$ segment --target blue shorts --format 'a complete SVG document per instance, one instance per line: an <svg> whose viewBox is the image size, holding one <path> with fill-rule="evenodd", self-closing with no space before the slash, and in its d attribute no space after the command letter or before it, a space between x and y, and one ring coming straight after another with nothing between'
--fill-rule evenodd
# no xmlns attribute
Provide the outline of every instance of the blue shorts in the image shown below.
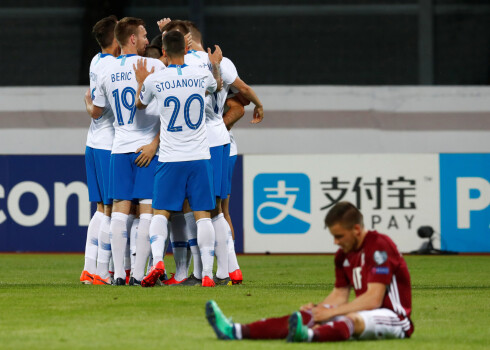
<svg viewBox="0 0 490 350"><path fill-rule="evenodd" d="M158 210L177 211L181 211L185 199L188 199L190 206L193 211L203 211L212 210L216 207L212 178L212 168L209 160L194 160L196 161L174 162L159 162L156 169L154 185L153 208Z"/></svg>
<svg viewBox="0 0 490 350"><path fill-rule="evenodd" d="M213 169L213 178L214 184L215 196L223 199L227 198L228 194L228 167L230 148L230 144L220 146L212 147L210 149L211 158L211 162Z"/></svg>
<svg viewBox="0 0 490 350"><path fill-rule="evenodd" d="M153 196L153 185L155 169L158 162L155 156L147 167L139 167L134 163L140 153L126 153L122 154L111 154L110 171L110 186L109 194L110 198L120 200L147 199L151 199Z"/></svg>
<svg viewBox="0 0 490 350"><path fill-rule="evenodd" d="M103 204L108 205L112 204L112 201L109 197L109 173L111 150L95 149L87 146L85 152L85 163L86 167L87 183L89 194L89 202L103 202Z"/></svg>
<svg viewBox="0 0 490 350"><path fill-rule="evenodd" d="M228 195L231 194L232 181L233 173L235 165L237 159L237 155L235 155L229 157L228 168L228 192L227 190Z"/></svg>

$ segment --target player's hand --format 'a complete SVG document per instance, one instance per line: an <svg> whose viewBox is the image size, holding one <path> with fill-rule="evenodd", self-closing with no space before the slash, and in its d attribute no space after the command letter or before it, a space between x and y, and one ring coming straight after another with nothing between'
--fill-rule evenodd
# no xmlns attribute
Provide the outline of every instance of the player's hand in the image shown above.
<svg viewBox="0 0 490 350"><path fill-rule="evenodd" d="M192 49L193 42L192 38L192 34L190 32L184 36L186 45L187 50L186 48L186 52L187 51Z"/></svg>
<svg viewBox="0 0 490 350"><path fill-rule="evenodd" d="M158 145L155 146L152 142L151 144L146 145L139 148L135 153L137 153L141 152L135 161L135 164L139 167L146 167L148 166L155 155L158 147Z"/></svg>
<svg viewBox="0 0 490 350"><path fill-rule="evenodd" d="M312 309L313 318L315 322L324 322L335 316L334 311L332 308L326 308L323 304L319 304Z"/></svg>
<svg viewBox="0 0 490 350"><path fill-rule="evenodd" d="M221 61L223 57L222 51L218 45L215 45L215 49L214 53L211 53L211 49L209 47L207 50L209 59L212 64L219 64Z"/></svg>
<svg viewBox="0 0 490 350"><path fill-rule="evenodd" d="M298 309L301 311L309 311L313 309L316 305L310 302L310 303L303 305Z"/></svg>
<svg viewBox="0 0 490 350"><path fill-rule="evenodd" d="M252 124L255 124L259 123L263 120L264 116L263 106L255 106L253 114L253 118L251 121Z"/></svg>
<svg viewBox="0 0 490 350"><path fill-rule="evenodd" d="M162 32L164 27L165 27L165 25L171 22L171 19L169 18L164 18L157 21L157 24L160 32Z"/></svg>
<svg viewBox="0 0 490 350"><path fill-rule="evenodd" d="M147 61L145 58L141 58L137 60L137 65L136 67L133 63L133 67L135 74L136 79L139 84L142 84L148 75L152 74L155 70L155 67L152 67L152 70L150 71L147 70Z"/></svg>

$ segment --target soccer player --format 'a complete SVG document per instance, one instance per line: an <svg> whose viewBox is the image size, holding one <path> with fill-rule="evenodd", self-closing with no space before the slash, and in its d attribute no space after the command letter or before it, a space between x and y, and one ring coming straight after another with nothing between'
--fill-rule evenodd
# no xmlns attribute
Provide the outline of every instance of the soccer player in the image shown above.
<svg viewBox="0 0 490 350"><path fill-rule="evenodd" d="M405 261L390 238L375 231L367 231L364 227L362 214L355 206L348 202L339 202L327 214L325 222L334 238L334 242L340 247L335 256L335 287L325 299L317 304L310 303L302 306L299 311L284 317L265 319L248 324L231 323L223 314L214 301L209 301L206 305L206 316L219 339L278 339L285 338L290 342L317 342L340 341L352 338L359 339L385 339L410 337L414 329L410 319L411 309L411 285L409 272ZM353 287L356 298L349 302L349 294Z"/></svg>
<svg viewBox="0 0 490 350"><path fill-rule="evenodd" d="M137 111L135 104L138 84L134 75L133 66L144 53L148 42L143 20L131 17L125 17L118 22L115 28L115 36L121 48L121 55L105 71L102 78L98 82L92 109L92 115L97 116L106 106L110 105L115 116L115 136L112 149L110 173L110 197L114 199L111 226L111 245L114 264L114 276L116 285L125 285L124 254L126 248L128 234L127 223L132 200L137 200L139 204L139 222L136 240L136 256L133 276L136 283L143 278L146 261L150 251L149 234L149 228L152 216L153 179L157 161L154 157L158 147L159 139L159 118L157 114L150 114L144 111ZM147 58L148 66L157 71L166 68L160 60Z"/></svg>
<svg viewBox="0 0 490 350"><path fill-rule="evenodd" d="M204 276L201 286L214 286L212 275L214 240L214 233L210 211L215 207L209 149L209 145L206 134L205 115L205 94L215 92L217 85L218 72L214 72L215 78L209 70L189 66L183 63L186 46L183 34L175 30L166 32L162 39L163 53L168 59L169 65L166 70L149 75L145 65L141 60L135 70L139 85L136 106L143 109L153 100L157 100L161 119L159 163L155 175L153 204L154 214L150 227L151 247L155 264L148 275L142 280L142 286L151 287L164 272L163 255L164 243L168 234L167 225L171 213L181 211L185 198L187 198L194 213L198 234L199 246L201 250L204 269ZM212 62L219 60L219 51L209 57Z"/></svg>
<svg viewBox="0 0 490 350"><path fill-rule="evenodd" d="M91 284L102 274L105 278L109 278L108 265L111 254L109 236L109 231L112 202L108 196L109 184L109 169L110 157L114 135L114 116L110 108L106 108L100 117L92 119L87 138L85 156L88 189L90 202L97 202L97 210L94 214L88 226L85 253L85 265L79 281L85 284ZM98 21L94 26L92 31L102 51L93 57L90 66L90 83L89 98L93 100L96 87L97 78L120 51L119 46L114 36L114 28L118 19L114 16L109 16ZM99 261L99 269L95 261Z"/></svg>

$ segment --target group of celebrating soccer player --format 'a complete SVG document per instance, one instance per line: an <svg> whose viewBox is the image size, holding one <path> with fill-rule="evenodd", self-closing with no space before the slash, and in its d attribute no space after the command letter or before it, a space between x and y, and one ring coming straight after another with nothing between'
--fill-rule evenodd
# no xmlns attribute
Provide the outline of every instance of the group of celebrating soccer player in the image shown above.
<svg viewBox="0 0 490 350"><path fill-rule="evenodd" d="M94 24L93 33L102 50L92 60L90 67L90 87L85 96L86 109L92 120L87 139L86 154L87 181L90 201L97 202L97 209L90 222L87 232L84 269L80 278L81 283L99 285L139 285L150 288L156 284L210 287L242 283L242 274L235 254L233 228L228 210L233 170L237 155L237 149L230 128L244 115L244 106L251 102L255 105L252 124L263 120L263 107L253 89L240 79L232 61L223 56L219 47L205 51L199 29L190 21L163 19L156 22L162 34L155 38L156 45L149 46L145 24L140 18L127 17L119 20L111 15ZM170 239L177 271L168 279L163 259ZM213 277L214 255L217 259L217 272ZM193 272L188 276L191 256L193 261Z"/></svg>
<svg viewBox="0 0 490 350"><path fill-rule="evenodd" d="M220 48L204 51L200 30L191 22L165 18L157 22L162 34L149 44L142 19L127 17L119 21L112 16L98 21L93 30L102 51L92 59L90 70L90 89L85 96L86 109L92 120L87 140L86 163L90 200L97 203L97 210L88 227L84 268L80 281L85 284L154 286L157 282L169 285L210 287L243 283L234 248L233 228L228 209L232 175L237 151L230 129L244 114L244 106L251 102L255 105L252 124L263 120L263 107L255 92L239 78L234 64L222 55ZM414 330L411 318L411 283L407 265L389 236L365 229L361 212L351 203L339 202L328 212L325 223L339 248L335 256L335 287L322 302L305 304L297 312L278 318L269 318L247 324L232 323L213 300L206 302L206 317L219 339L286 339L291 342L338 341L351 339L409 338ZM176 273L168 280L163 260L169 239L172 245L176 267ZM214 255L217 259L217 272L213 277ZM193 261L193 273L188 276L191 257ZM348 299L352 288L355 292L355 300Z"/></svg>

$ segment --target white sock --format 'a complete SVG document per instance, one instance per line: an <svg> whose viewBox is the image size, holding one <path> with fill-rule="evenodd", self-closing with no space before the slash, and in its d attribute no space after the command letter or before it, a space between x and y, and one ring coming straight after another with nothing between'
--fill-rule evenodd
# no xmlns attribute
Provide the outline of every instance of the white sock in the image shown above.
<svg viewBox="0 0 490 350"><path fill-rule="evenodd" d="M152 218L152 214L140 214L140 217L135 239L135 260L133 272L133 276L136 280L141 281L145 274L145 269L148 257L150 254L151 249L150 246L150 237L149 235L150 225Z"/></svg>
<svg viewBox="0 0 490 350"><path fill-rule="evenodd" d="M121 278L125 279L126 275L124 268L124 258L127 241L128 232L127 231L127 223L128 215L123 213L117 212L112 212L112 218L110 228L111 236L111 240L112 256L114 263L114 279Z"/></svg>
<svg viewBox="0 0 490 350"><path fill-rule="evenodd" d="M187 248L186 225L185 218L182 213L172 214L171 223L171 227L170 238L172 245L173 254L176 266L176 272L174 277L177 281L181 281L187 277Z"/></svg>
<svg viewBox="0 0 490 350"><path fill-rule="evenodd" d="M136 239L138 227L140 220L139 218L135 218L131 227L130 236L130 249L131 271L135 270L134 269L136 253Z"/></svg>
<svg viewBox="0 0 490 350"><path fill-rule="evenodd" d="M213 277L214 251L215 233L211 219L207 218L198 220L196 223L197 227L197 237L198 245L201 253L202 267L202 277L207 276L212 279Z"/></svg>
<svg viewBox="0 0 490 350"><path fill-rule="evenodd" d="M163 261L164 248L165 242L168 236L168 226L167 228L168 221L166 217L162 215L154 215L151 221L150 230L149 228L151 248L153 259L153 265L156 265L158 262Z"/></svg>
<svg viewBox="0 0 490 350"><path fill-rule="evenodd" d="M130 251L131 239L131 234L130 236L132 226L135 219L135 217L132 213L128 215L127 228L128 236L126 250L125 249L124 266L125 270L127 271L131 269L131 255Z"/></svg>
<svg viewBox="0 0 490 350"><path fill-rule="evenodd" d="M87 230L87 234L85 252L85 257L84 270L85 270L92 274L96 274L96 266L98 247L98 237L100 230L100 226L104 215L102 212L96 211L91 219Z"/></svg>
<svg viewBox="0 0 490 350"><path fill-rule="evenodd" d="M231 273L238 269L240 269L237 259L235 249L235 245L232 234L231 229L229 226L228 222L226 221L229 231L227 242L228 252L228 272Z"/></svg>
<svg viewBox="0 0 490 350"><path fill-rule="evenodd" d="M197 227L193 212L185 213L184 216L186 221L187 231L187 237L190 247L191 252L193 257L193 272L194 276L198 279L202 279L202 265L201 256L199 248L197 241Z"/></svg>
<svg viewBox="0 0 490 350"><path fill-rule="evenodd" d="M109 262L111 259L112 254L111 250L110 235L109 236L110 229L111 217L107 216L104 216L101 223L100 228L98 239L99 244L98 245L97 265L96 274L102 278L105 279L109 277Z"/></svg>
<svg viewBox="0 0 490 350"><path fill-rule="evenodd" d="M229 277L228 266L228 249L227 242L228 236L231 232L230 228L224 217L224 214L221 213L212 219L212 223L215 231L215 252L217 263L217 269L216 276L221 279Z"/></svg>

